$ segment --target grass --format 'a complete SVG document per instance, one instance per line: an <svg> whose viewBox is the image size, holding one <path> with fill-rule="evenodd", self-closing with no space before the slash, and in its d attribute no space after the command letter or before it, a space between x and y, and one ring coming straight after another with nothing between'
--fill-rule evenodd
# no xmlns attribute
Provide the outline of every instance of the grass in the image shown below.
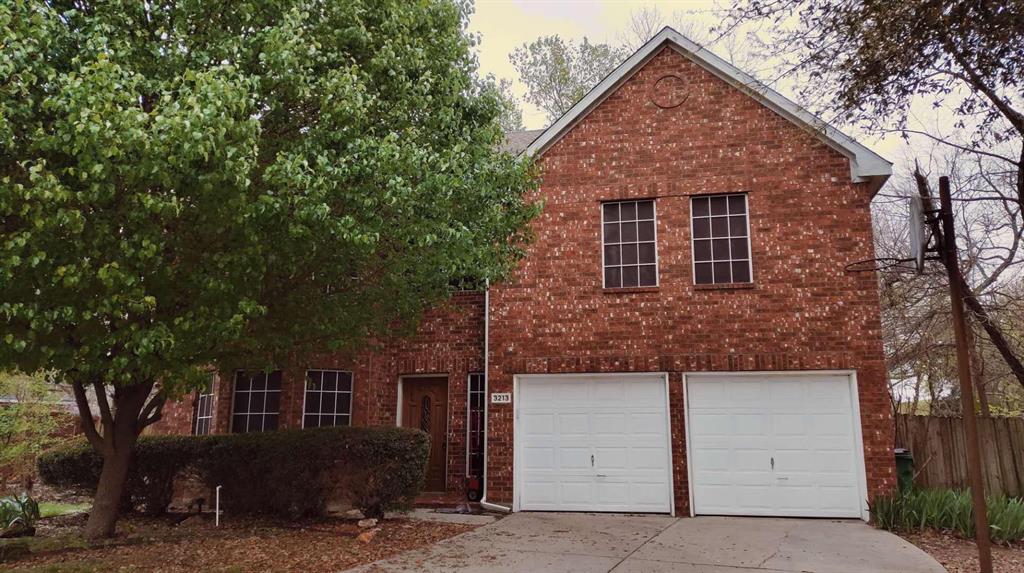
<svg viewBox="0 0 1024 573"><path fill-rule="evenodd" d="M40 502L39 505L41 518L45 518L87 512L91 507L90 503L73 504L44 502Z"/></svg>
<svg viewBox="0 0 1024 573"><path fill-rule="evenodd" d="M876 497L870 505L871 515L877 527L892 531L918 531L929 529L954 532L964 537L973 538L975 533L972 501L969 491L942 489L912 489L908 491ZM1001 496L989 496L986 502L992 541L1005 543L1024 540L1024 499Z"/></svg>

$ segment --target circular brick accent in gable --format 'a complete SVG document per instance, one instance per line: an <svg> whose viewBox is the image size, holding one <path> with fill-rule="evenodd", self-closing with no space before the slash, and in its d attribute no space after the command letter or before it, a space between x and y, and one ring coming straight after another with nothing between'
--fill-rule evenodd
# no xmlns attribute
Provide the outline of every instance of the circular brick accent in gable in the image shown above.
<svg viewBox="0 0 1024 573"><path fill-rule="evenodd" d="M657 79L650 88L648 96L651 102L661 109L669 109L677 107L687 100L686 84L681 76L674 74L666 74Z"/></svg>

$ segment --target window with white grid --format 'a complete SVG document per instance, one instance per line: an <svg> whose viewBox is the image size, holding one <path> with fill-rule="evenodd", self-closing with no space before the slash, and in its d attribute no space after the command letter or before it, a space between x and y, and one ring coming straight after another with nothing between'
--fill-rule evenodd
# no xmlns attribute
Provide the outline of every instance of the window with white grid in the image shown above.
<svg viewBox="0 0 1024 573"><path fill-rule="evenodd" d="M604 288L620 288L657 286L658 281L654 200L639 200L602 203L602 235L604 284Z"/></svg>
<svg viewBox="0 0 1024 573"><path fill-rule="evenodd" d="M352 399L352 375L349 371L312 369L307 371L303 427L308 428L351 425Z"/></svg>
<svg viewBox="0 0 1024 573"><path fill-rule="evenodd" d="M211 433L213 401L213 381L211 376L204 388L199 391L196 397L194 407L194 414L193 435L207 435Z"/></svg>
<svg viewBox="0 0 1024 573"><path fill-rule="evenodd" d="M485 401L486 397L485 378L483 373L470 373L468 395L469 400L468 419L467 476L483 478L484 465L484 441L486 421L485 416Z"/></svg>
<svg viewBox="0 0 1024 573"><path fill-rule="evenodd" d="M255 373L240 371L236 372L234 389L231 430L236 433L271 431L278 428L282 371L277 370L270 373L260 372Z"/></svg>
<svg viewBox="0 0 1024 573"><path fill-rule="evenodd" d="M691 202L694 273L695 284L748 283L752 280L752 268L750 250L747 199L746 193L698 197L692 197Z"/></svg>

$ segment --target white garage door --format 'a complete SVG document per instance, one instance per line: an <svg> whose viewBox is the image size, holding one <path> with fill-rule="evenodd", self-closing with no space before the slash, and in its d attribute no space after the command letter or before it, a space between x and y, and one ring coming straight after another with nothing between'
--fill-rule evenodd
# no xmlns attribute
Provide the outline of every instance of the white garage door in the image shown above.
<svg viewBox="0 0 1024 573"><path fill-rule="evenodd" d="M671 480L665 375L519 376L516 397L516 451L518 510L618 512L671 512Z"/></svg>
<svg viewBox="0 0 1024 573"><path fill-rule="evenodd" d="M864 500L862 485L863 457L858 446L853 388L850 376L808 373L782 375L761 373L750 375L687 375L688 435L694 510L695 514L825 517L861 517Z"/></svg>

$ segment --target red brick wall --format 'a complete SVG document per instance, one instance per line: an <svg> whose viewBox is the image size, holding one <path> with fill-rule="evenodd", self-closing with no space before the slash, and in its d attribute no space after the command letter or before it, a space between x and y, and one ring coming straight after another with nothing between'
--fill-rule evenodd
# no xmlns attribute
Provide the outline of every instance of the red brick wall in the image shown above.
<svg viewBox="0 0 1024 573"><path fill-rule="evenodd" d="M533 224L538 238L512 280L491 290L489 392L511 392L514 373L669 371L676 510L688 514L681 372L724 370L856 369L859 384L869 495L893 487L892 430L881 341L878 293L874 273L845 273L845 264L873 256L869 188L851 182L847 158L672 50L666 47L542 156L544 212ZM689 214L690 195L748 192L754 281L750 289L693 286ZM660 287L627 292L602 290L600 201L656 197ZM488 501L512 502L512 405L489 406ZM668 73L683 78L684 103L668 110L650 102L653 83Z"/></svg>
<svg viewBox="0 0 1024 573"><path fill-rule="evenodd" d="M193 401L195 397L194 392L177 401L170 401L165 404L162 410L161 419L146 430L146 434L190 434L193 429Z"/></svg>
<svg viewBox="0 0 1024 573"><path fill-rule="evenodd" d="M428 374L447 375L449 399L447 490L460 492L464 486L466 462L466 410L468 373L483 371L484 295L479 293L462 293L456 295L446 304L425 314L415 334L408 337L391 339L355 356L328 354L293 358L290 364L282 365L282 380L280 429L301 428L306 368L349 370L353 373L353 424L360 426L391 426L397 422L398 381L402 376ZM230 432L233 376L232 372L223 372L214 380L213 433ZM192 426L192 395L183 400L165 405L163 419L153 426L153 433L190 433Z"/></svg>

